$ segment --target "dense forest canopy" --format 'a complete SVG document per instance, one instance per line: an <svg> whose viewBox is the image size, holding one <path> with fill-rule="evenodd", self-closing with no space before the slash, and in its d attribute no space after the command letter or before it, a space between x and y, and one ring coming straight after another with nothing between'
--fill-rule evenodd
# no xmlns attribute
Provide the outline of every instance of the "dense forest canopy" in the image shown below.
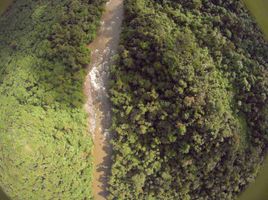
<svg viewBox="0 0 268 200"><path fill-rule="evenodd" d="M11 8L1 16L0 23L0 84L0 187L12 200L63 199L78 200L91 199L91 153L92 141L87 129L87 117L83 108L84 100L82 89L86 71L85 67L89 60L89 51L85 46L95 37L105 0L94 0L90 1L84 0L15 0Z"/></svg>
<svg viewBox="0 0 268 200"><path fill-rule="evenodd" d="M117 64L111 69L112 77L110 92L113 109L113 129L115 133L113 141L114 153L112 171L110 179L110 199L164 199L196 200L209 199L234 199L255 177L266 153L268 141L268 106L267 102L268 92L268 79L267 60L268 46L263 37L261 32L241 1L235 0L125 0L125 19Z"/></svg>

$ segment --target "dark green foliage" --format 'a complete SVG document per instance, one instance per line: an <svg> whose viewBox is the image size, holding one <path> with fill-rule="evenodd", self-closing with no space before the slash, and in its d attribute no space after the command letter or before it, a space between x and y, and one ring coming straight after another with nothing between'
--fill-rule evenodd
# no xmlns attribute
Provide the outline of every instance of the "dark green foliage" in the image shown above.
<svg viewBox="0 0 268 200"><path fill-rule="evenodd" d="M115 136L112 142L114 149L114 162L110 179L110 199L128 200L147 199L202 200L234 199L255 177L267 147L267 108L268 82L267 59L268 47L255 23L239 1L231 0L226 1L186 0L169 1L165 0L125 0L126 15L123 30L119 55L116 65L111 69L112 77L110 94L113 107L113 128Z"/></svg>
<svg viewBox="0 0 268 200"><path fill-rule="evenodd" d="M32 200L45 199L80 200L91 199L91 153L92 141L87 129L87 116L83 108L84 98L82 90L85 74L85 67L88 62L89 53L85 45L94 39L105 0L95 0L91 1L83 0L43 0L39 1L27 0L16 0L12 6L0 19L0 105L1 109L0 116L0 186L7 195L13 200Z"/></svg>

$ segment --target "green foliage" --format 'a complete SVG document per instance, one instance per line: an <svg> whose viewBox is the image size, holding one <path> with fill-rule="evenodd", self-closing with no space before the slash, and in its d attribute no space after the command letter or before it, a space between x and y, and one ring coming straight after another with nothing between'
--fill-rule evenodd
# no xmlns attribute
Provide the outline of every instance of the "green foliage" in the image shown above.
<svg viewBox="0 0 268 200"><path fill-rule="evenodd" d="M87 128L87 116L83 108L84 98L82 90L85 74L85 66L88 62L89 53L85 45L94 38L105 0L94 0L89 2L85 0L64 0L48 1L16 0L10 9L1 16L0 23L0 76L0 186L7 195L13 200L61 199L80 200L91 199L91 173L92 169L91 156L92 141Z"/></svg>
<svg viewBox="0 0 268 200"><path fill-rule="evenodd" d="M232 0L225 1L217 0L208 1L204 0L197 1L181 0L125 0L125 18L117 62L111 71L112 75L110 95L113 106L113 129L115 133L113 141L114 153L112 172L110 179L110 199L128 200L145 199L155 199L159 200L174 199L178 200L195 199L233 199L254 179L263 160L267 147L267 107L268 83L267 58L268 46L256 25L241 2Z"/></svg>

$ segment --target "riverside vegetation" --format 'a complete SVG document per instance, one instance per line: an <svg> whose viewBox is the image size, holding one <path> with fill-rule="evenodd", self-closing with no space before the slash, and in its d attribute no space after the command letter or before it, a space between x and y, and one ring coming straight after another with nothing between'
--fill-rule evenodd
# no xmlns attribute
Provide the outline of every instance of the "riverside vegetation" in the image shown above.
<svg viewBox="0 0 268 200"><path fill-rule="evenodd" d="M12 200L63 199L77 200L91 199L91 173L92 169L91 156L92 140L87 131L87 116L84 110L83 82L86 75L86 66L89 61L89 51L85 45L92 41L95 36L102 12L105 0L42 0L38 1L28 0L15 0L11 7L0 17L0 105L1 109L0 116L0 186L3 190Z"/></svg>
<svg viewBox="0 0 268 200"><path fill-rule="evenodd" d="M116 65L111 70L110 94L113 107L113 124L114 138L112 142L114 150L112 172L110 179L110 199L131 200L143 199L150 200L156 199L161 200L173 199L182 200L214 200L218 199L227 200L232 200L246 188L249 182L253 181L266 154L268 141L268 73L267 64L268 46L261 32L241 1L230 0L125 0L125 18L121 37L120 50Z"/></svg>

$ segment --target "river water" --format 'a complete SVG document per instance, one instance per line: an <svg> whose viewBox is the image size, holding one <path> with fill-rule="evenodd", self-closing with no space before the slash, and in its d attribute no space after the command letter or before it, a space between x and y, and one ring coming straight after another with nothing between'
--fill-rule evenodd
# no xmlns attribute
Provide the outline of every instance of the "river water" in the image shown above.
<svg viewBox="0 0 268 200"><path fill-rule="evenodd" d="M109 130L111 123L111 111L107 88L109 77L109 68L113 63L113 57L116 53L119 42L121 26L123 17L123 0L111 0L106 3L104 14L101 21L101 26L96 39L88 46L91 50L91 62L89 68L90 69L85 82L85 91L87 98L86 109L89 115L89 130L93 135L94 146L93 151L93 164L94 168L93 175L93 195L95 200L99 200L106 199L108 193L107 189L108 183L108 176L110 172L112 148L108 141L111 139L111 134Z"/></svg>

